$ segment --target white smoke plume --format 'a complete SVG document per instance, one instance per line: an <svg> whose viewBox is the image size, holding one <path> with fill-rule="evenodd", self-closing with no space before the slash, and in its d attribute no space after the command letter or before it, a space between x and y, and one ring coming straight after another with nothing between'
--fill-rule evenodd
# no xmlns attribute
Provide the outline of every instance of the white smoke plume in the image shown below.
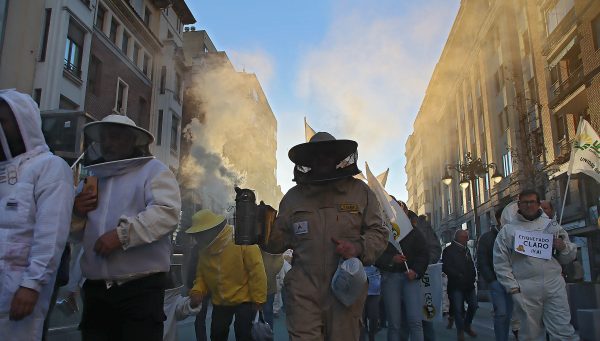
<svg viewBox="0 0 600 341"><path fill-rule="evenodd" d="M231 58L237 70L242 70L248 72L255 73L260 80L261 84L264 89L268 89L273 78L275 71L274 65L275 63L272 57L265 51L261 49L255 49L253 50L237 50L231 51Z"/></svg>
<svg viewBox="0 0 600 341"><path fill-rule="evenodd" d="M269 156L267 147L263 148L271 132L275 144L275 130L270 131L268 118L270 114L265 115L264 110L269 107L261 104L264 96L258 87L253 74L238 72L227 62L224 54L207 55L203 71L194 74L191 80L192 87L188 89L187 95L192 96L197 108L187 108L188 111L195 112L194 119L183 129L184 136L191 144L189 155L182 163L181 173L185 183L184 188L193 189L200 197L202 207L210 208L219 213L234 204L234 186L247 187L255 190L258 198L275 203L271 194L277 186L274 170L265 165L275 165L275 155ZM262 67L268 64L261 63ZM267 59L257 58L262 61Z"/></svg>
<svg viewBox="0 0 600 341"><path fill-rule="evenodd" d="M199 122L198 118L193 118L191 123L186 126L183 131L184 138L188 140L192 143L189 153L184 159L181 166L182 183L185 188L193 188L199 197L204 208L208 208L217 213L224 213L230 206L234 204L234 186L243 184L244 175L236 171L222 155L209 151L200 142L199 137L204 136L205 127Z"/></svg>

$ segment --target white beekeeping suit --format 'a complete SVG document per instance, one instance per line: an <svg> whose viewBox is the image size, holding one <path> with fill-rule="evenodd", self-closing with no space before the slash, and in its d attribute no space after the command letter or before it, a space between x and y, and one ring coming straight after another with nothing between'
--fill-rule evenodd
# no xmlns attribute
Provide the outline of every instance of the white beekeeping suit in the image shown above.
<svg viewBox="0 0 600 341"><path fill-rule="evenodd" d="M507 206L503 211L501 219L503 226L496 239L494 250L494 268L496 272L498 281L510 292L517 288L521 291L513 294L514 312L521 322L520 340L536 340L544 335L544 325L553 340L579 340L570 322L571 318L564 279L561 274L561 264L566 264L574 260L576 256L576 245L570 242L567 232L557 223L543 214L531 222L518 213L516 202ZM565 249L550 259L543 259L525 255L514 251L515 231L531 231L549 233L563 239L566 245Z"/></svg>
<svg viewBox="0 0 600 341"><path fill-rule="evenodd" d="M40 113L36 103L27 95L12 90L0 91L0 98L8 104L16 121L26 151L17 155L7 141L8 132L0 128L0 144L6 156L6 161L0 161L0 333L2 340L41 340L44 320L47 312L52 293L58 265L68 237L74 194L72 173L66 162L50 153L42 134ZM11 305L16 292L22 288L32 289L39 294L31 314L18 321L10 320Z"/></svg>
<svg viewBox="0 0 600 341"><path fill-rule="evenodd" d="M166 320L164 322L163 341L173 341L177 340L177 322L199 313L202 308L201 304L194 308L191 307L191 301L189 296L182 296L181 293L183 286L172 288L165 290L164 305L164 312L166 316Z"/></svg>

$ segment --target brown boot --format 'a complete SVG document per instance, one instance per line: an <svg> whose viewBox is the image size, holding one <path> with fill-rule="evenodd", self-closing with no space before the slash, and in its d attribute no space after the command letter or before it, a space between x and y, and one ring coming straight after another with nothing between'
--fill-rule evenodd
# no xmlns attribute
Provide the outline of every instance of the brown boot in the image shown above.
<svg viewBox="0 0 600 341"><path fill-rule="evenodd" d="M457 331L457 340L460 341L465 341L464 332L462 331Z"/></svg>
<svg viewBox="0 0 600 341"><path fill-rule="evenodd" d="M448 329L452 329L454 321L453 317L451 316L449 316L448 319L448 323L446 327Z"/></svg>
<svg viewBox="0 0 600 341"><path fill-rule="evenodd" d="M474 338L477 337L477 334L473 331L471 327L470 326L467 328L465 328L465 331L469 336Z"/></svg>

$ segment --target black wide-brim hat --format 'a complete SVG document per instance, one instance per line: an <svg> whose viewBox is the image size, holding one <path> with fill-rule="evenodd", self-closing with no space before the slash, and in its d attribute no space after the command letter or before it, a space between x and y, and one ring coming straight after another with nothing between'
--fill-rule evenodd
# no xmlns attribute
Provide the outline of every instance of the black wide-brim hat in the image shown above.
<svg viewBox="0 0 600 341"><path fill-rule="evenodd" d="M288 157L293 163L297 165L310 167L314 158L318 154L327 154L332 156L336 162L340 162L352 154L357 153L358 143L352 140L336 140L331 134L324 132L318 132L308 142L297 145L293 147L289 150Z"/></svg>

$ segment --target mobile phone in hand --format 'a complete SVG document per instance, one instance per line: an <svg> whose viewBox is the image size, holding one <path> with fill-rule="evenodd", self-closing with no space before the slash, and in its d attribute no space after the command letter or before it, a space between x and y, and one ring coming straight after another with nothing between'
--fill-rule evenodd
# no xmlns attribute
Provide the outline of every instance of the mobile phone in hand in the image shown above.
<svg viewBox="0 0 600 341"><path fill-rule="evenodd" d="M97 202L98 196L98 178L95 176L89 176L84 179L84 184L82 192L86 193L90 193L93 194Z"/></svg>

